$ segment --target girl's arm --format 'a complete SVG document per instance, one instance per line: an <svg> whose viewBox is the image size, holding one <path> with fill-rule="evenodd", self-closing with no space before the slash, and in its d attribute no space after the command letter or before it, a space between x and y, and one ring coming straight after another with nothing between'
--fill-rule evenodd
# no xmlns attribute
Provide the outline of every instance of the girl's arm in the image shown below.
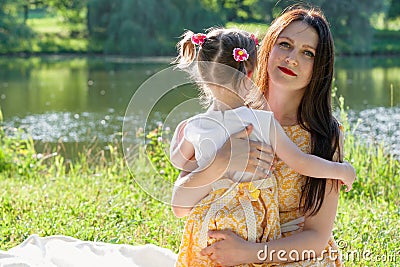
<svg viewBox="0 0 400 267"><path fill-rule="evenodd" d="M350 189L355 179L356 175L354 168L347 162L342 163L331 161L309 154L302 152L287 136L279 123L274 118L273 122L275 127L270 126L270 137L272 146L275 147L275 151L278 157L287 164L290 168L303 175L318 178L341 179L346 185L348 190Z"/></svg>
<svg viewBox="0 0 400 267"><path fill-rule="evenodd" d="M172 197L172 209L176 217L183 217L189 214L190 210L194 206L211 191L211 183L223 177L227 170L234 171L246 171L254 173L259 176L265 177L273 160L272 148L268 145L248 140L248 136L254 127L248 126L247 128L231 136L225 143L222 148L218 150L214 161L205 169L198 171L195 170L189 173L183 170L176 181ZM171 151L175 151L182 142L183 134L175 134L171 143ZM178 128L177 133L182 132L185 125L182 123Z"/></svg>
<svg viewBox="0 0 400 267"><path fill-rule="evenodd" d="M186 121L184 121L178 125L175 132L171 142L170 156L170 160L173 166L178 169L188 172L190 172L197 168L197 164L195 158L195 150L193 144L188 141L184 138L184 132L183 130L186 124Z"/></svg>
<svg viewBox="0 0 400 267"><path fill-rule="evenodd" d="M192 207L206 195L207 195L210 189L206 188L201 189L194 187L192 188L185 185L185 179L187 179L191 176L187 176L190 172L196 169L197 165L195 158L195 153L194 146L184 138L184 128L186 125L187 121L182 121L177 127L171 141L170 154L170 158L172 165L182 171L174 186L171 204L172 204L172 209L176 217L184 217L189 213Z"/></svg>

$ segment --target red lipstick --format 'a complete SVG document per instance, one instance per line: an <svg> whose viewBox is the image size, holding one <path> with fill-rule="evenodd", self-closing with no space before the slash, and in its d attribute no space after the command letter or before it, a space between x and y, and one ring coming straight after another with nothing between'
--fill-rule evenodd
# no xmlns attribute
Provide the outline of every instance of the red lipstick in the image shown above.
<svg viewBox="0 0 400 267"><path fill-rule="evenodd" d="M296 76L298 75L291 70L287 68L279 66L278 68L284 73L291 76Z"/></svg>

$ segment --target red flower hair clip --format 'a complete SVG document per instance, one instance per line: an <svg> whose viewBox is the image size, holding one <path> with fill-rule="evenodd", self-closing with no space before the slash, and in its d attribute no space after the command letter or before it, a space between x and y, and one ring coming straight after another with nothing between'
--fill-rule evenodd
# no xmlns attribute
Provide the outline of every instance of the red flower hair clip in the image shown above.
<svg viewBox="0 0 400 267"><path fill-rule="evenodd" d="M254 40L256 47L260 46L259 45L258 38L253 34L252 33L250 37L253 41Z"/></svg>
<svg viewBox="0 0 400 267"><path fill-rule="evenodd" d="M194 34L191 38L191 40L194 45L198 45L200 46L204 43L206 38L206 34L200 33L196 33L198 34Z"/></svg>
<svg viewBox="0 0 400 267"><path fill-rule="evenodd" d="M243 49L241 48L235 48L233 51L233 56L235 60L235 61L242 62L240 61L245 61L249 58L249 54L247 52L243 47Z"/></svg>

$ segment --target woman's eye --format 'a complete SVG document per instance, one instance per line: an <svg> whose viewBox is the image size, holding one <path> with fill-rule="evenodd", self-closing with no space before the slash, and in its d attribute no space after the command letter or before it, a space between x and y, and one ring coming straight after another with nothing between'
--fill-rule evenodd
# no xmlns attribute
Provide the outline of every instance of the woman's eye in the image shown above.
<svg viewBox="0 0 400 267"><path fill-rule="evenodd" d="M290 44L286 42L280 42L279 45L280 47L285 48L290 48Z"/></svg>
<svg viewBox="0 0 400 267"><path fill-rule="evenodd" d="M309 57L314 57L315 56L313 52L309 51L304 51L304 54Z"/></svg>

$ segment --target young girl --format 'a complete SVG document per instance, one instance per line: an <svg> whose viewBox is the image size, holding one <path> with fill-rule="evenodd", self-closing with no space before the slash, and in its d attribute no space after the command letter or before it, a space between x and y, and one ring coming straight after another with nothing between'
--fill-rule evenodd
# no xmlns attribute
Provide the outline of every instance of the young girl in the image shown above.
<svg viewBox="0 0 400 267"><path fill-rule="evenodd" d="M304 175L319 178L341 179L349 190L355 178L355 172L350 164L329 161L303 152L288 138L272 113L268 111L251 109L246 106L244 98L260 101L259 90L253 87L250 79L256 66L257 42L253 35L240 30L219 28L210 30L207 35L197 34L187 31L178 45L179 55L177 59L178 67L189 71L202 90L204 99L211 104L207 112L195 116L181 123L177 128L175 135L183 135L181 143L171 150L171 161L178 168L191 172L198 171L207 167L213 159L217 151L231 135L249 126L253 128L249 138L272 145L277 156L291 168ZM245 239L254 242L263 242L280 237L279 216L275 177L239 171L226 171L224 178L211 177L186 197L193 199L197 197L202 200L192 209L186 224L176 266L214 266L209 257L200 255L200 250L210 243L207 236L208 230L219 230L228 229L234 231ZM182 205L173 195L172 205ZM175 191L179 188L180 180L177 180ZM184 124L184 132L179 132Z"/></svg>

